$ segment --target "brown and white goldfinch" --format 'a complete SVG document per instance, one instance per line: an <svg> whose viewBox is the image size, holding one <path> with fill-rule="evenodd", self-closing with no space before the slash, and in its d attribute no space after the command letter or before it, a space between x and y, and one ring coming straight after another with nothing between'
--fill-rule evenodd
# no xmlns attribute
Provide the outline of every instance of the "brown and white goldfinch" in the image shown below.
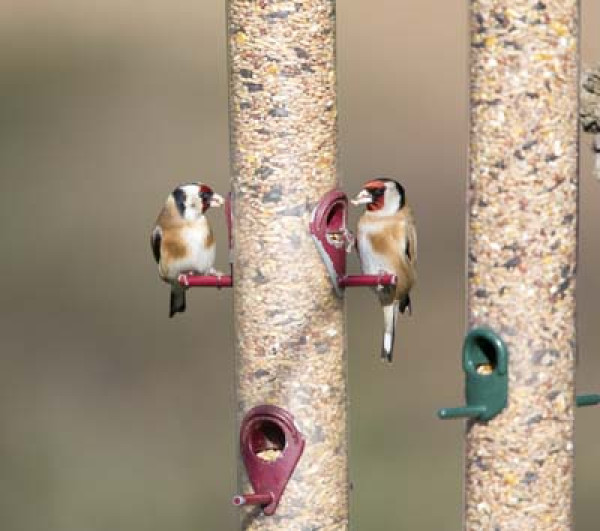
<svg viewBox="0 0 600 531"><path fill-rule="evenodd" d="M179 312L184 312L186 307L185 288L178 283L178 276L184 273L207 274L218 274L214 268L216 247L212 231L205 214L209 207L217 207L224 203L223 198L203 183L179 185L168 197L165 204L158 217L151 235L151 244L154 256L157 263L160 277L171 285L170 306L170 317Z"/></svg>
<svg viewBox="0 0 600 531"><path fill-rule="evenodd" d="M376 291L383 307L384 317L384 332L381 357L391 363L392 357L396 323L399 311L404 313L407 308L411 311L410 291L416 279L417 237L412 211L406 203L405 191L401 184L393 180L381 178L368 181L351 203L357 205L366 204L366 210L359 220L357 234L357 244L362 271L367 275L377 275L383 273L391 273L397 276L397 284L393 286L377 286Z"/></svg>

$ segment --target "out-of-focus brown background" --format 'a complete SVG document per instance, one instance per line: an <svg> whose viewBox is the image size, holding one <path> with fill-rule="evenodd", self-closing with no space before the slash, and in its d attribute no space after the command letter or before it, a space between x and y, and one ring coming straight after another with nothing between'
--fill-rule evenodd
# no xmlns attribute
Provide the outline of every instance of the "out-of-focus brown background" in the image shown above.
<svg viewBox="0 0 600 531"><path fill-rule="evenodd" d="M236 529L237 515L229 500L235 489L236 434L234 415L231 294L225 290L194 291L186 315L167 319L168 289L158 279L148 243L149 230L167 194L177 182L204 178L222 192L228 189L228 152L225 17L224 1L155 0L41 1L3 0L0 15L0 226L2 247L0 285L0 530L11 531L176 531ZM460 350L464 329L464 200L467 135L467 1L461 0L338 2L341 169L346 188L353 193L366 177L383 174L402 178L417 214L420 240L420 283L414 295L415 317L401 320L395 364L390 368L379 363L380 309L368 290L350 290L348 301L351 410L352 528L366 531L409 530L459 530L461 523L462 423L437 421L435 408L461 404ZM600 185L591 176L590 138L582 138L581 248L579 273L580 391L600 391L598 306L600 298L600 238L597 232ZM597 530L600 489L599 409L577 412L577 529ZM600 61L600 6L596 0L583 0L583 61ZM226 238L221 211L209 213L221 242ZM223 267L227 256L222 244L218 259Z"/></svg>

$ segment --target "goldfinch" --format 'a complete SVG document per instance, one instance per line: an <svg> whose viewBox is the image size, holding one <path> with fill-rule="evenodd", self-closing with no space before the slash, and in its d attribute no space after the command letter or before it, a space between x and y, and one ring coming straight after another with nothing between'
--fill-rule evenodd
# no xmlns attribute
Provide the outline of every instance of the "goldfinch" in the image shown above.
<svg viewBox="0 0 600 531"><path fill-rule="evenodd" d="M402 185L394 180L382 178L368 181L352 201L353 205L366 205L366 210L359 220L357 232L357 244L362 272L367 275L377 275L383 273L390 273L397 276L396 286L377 286L376 291L383 307L384 319L384 330L381 357L388 362L392 361L396 322L399 312L411 311L410 291L416 280L417 238L412 211L406 202L405 190Z"/></svg>
<svg viewBox="0 0 600 531"><path fill-rule="evenodd" d="M185 311L186 305L185 288L178 283L179 275L185 273L208 275L218 274L214 268L216 247L212 231L205 214L210 207L221 206L224 202L223 198L214 192L208 185L201 183L179 185L168 197L165 204L158 217L151 235L151 247L157 264L160 277L171 285L169 317L173 317L176 313Z"/></svg>

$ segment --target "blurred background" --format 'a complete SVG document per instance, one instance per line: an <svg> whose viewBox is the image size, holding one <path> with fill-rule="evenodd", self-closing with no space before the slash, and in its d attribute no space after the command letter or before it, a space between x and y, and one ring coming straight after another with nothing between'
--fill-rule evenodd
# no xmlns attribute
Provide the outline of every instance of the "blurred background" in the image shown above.
<svg viewBox="0 0 600 531"><path fill-rule="evenodd" d="M147 531L236 530L237 516L229 501L235 490L236 430L234 416L231 292L206 290L191 292L186 315L167 319L168 288L158 280L148 241L150 228L168 192L179 182L204 178L222 192L229 189L225 9L222 0L104 0L100 2L69 0L3 0L0 15L0 229L2 244L0 286L0 527L4 531ZM416 210L420 241L420 282L414 295L415 317L400 321L396 363L390 368L379 364L380 308L368 289L348 292L352 502L353 529L371 531L398 529L443 531L461 528L463 423L437 421L436 408L461 404L463 389L459 356L465 327L464 272L465 191L467 131L467 2L463 0L372 0L368 2L338 1L338 34L341 171L346 189L353 194L366 177L378 174L400 177ZM600 298L600 239L597 232L600 185L591 174L590 136L582 138L579 303L580 358L577 384L580 392L600 392L598 305ZM591 408L577 412L577 530L596 531L600 496L599 410ZM594 0L583 0L583 63L600 61L600 4ZM209 213L220 242L226 241L222 210ZM218 264L225 266L226 252L222 244Z"/></svg>

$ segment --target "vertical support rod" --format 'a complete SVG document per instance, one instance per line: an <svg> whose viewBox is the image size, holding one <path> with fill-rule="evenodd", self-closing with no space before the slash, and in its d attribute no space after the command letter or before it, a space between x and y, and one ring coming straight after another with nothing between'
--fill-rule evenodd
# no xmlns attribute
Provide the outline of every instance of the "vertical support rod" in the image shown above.
<svg viewBox="0 0 600 531"><path fill-rule="evenodd" d="M468 186L468 326L489 325L509 344L509 408L489 423L469 421L466 434L465 528L469 530L490 529L571 529L573 521L573 453L574 371L576 346L575 295L578 177L578 46L579 24L578 0L471 0L470 175Z"/></svg>
<svg viewBox="0 0 600 531"><path fill-rule="evenodd" d="M273 517L263 515L259 507L242 507L242 530L313 529L348 529L347 419L347 379L343 301L337 298L308 230L311 211L321 196L337 185L337 129L335 47L335 0L301 0L290 2L271 0L228 0L231 162L233 174L234 238L234 297L238 423L247 411L260 404L274 404L289 411L306 441L304 452ZM241 460L238 473L240 493L252 491Z"/></svg>

